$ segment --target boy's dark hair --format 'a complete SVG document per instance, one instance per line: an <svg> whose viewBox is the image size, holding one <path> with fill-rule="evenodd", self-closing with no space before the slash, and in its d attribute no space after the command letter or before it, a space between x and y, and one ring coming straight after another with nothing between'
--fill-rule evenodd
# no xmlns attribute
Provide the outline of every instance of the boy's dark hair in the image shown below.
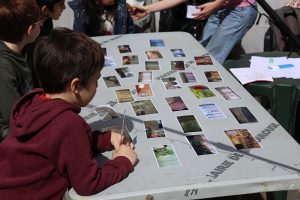
<svg viewBox="0 0 300 200"><path fill-rule="evenodd" d="M32 25L40 19L40 9L35 1L36 0L1 0L0 3L0 39L9 42L14 43L18 42L22 40L30 25Z"/></svg>
<svg viewBox="0 0 300 200"><path fill-rule="evenodd" d="M57 28L52 31L50 35L42 37L38 40L35 50L34 57L34 63L35 71L41 86L46 92L53 93L60 93L66 90L66 88L72 79L79 77L80 83L83 87L87 86L89 80L98 70L102 70L104 63L104 55L100 45L95 41L91 39L86 35L82 33L73 31L67 28Z"/></svg>
<svg viewBox="0 0 300 200"><path fill-rule="evenodd" d="M41 9L44 5L45 6L52 12L54 8L54 5L57 3L64 2L64 0L36 0L36 1Z"/></svg>

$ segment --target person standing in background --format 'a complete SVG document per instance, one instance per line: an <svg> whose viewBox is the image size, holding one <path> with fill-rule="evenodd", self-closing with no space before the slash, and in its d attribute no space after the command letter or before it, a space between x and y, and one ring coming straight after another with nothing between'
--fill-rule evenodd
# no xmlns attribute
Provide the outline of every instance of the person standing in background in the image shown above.
<svg viewBox="0 0 300 200"><path fill-rule="evenodd" d="M193 13L194 19L201 20L208 19L204 28L200 42L207 50L219 63L223 64L229 54L233 48L244 36L254 23L257 15L255 0L216 0L197 6L200 11ZM170 8L181 3L185 3L187 0L164 0L145 6L137 6L133 8L132 15L133 19L138 19L147 15L150 13Z"/></svg>

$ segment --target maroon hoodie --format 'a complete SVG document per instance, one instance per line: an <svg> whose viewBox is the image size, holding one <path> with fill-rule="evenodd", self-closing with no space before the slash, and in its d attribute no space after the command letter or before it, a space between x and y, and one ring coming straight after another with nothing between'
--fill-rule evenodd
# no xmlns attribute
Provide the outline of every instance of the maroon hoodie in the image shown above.
<svg viewBox="0 0 300 200"><path fill-rule="evenodd" d="M110 142L110 132L103 133L97 132L92 133L88 124L78 115L80 108L75 105L60 99L46 99L40 98L44 91L41 89L36 89L19 100L15 106L10 121L10 130L8 135L0 144L0 200L39 199L61 199L68 187L72 187L81 195L91 195L97 193L110 186L124 179L129 173L133 171L133 167L129 159L121 156L107 162L99 169L97 162L93 157L97 150L102 152L113 148Z"/></svg>

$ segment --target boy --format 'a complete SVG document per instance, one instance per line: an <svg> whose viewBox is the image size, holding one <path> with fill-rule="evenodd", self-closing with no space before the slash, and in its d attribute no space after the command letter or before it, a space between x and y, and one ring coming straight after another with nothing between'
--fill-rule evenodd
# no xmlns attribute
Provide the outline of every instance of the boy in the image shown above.
<svg viewBox="0 0 300 200"><path fill-rule="evenodd" d="M48 35L49 35L53 28L53 21L51 20L58 20L60 17L63 11L66 7L65 6L65 0L36 0L36 1L40 7L41 13L42 15L42 19L44 22L42 30L40 34L41 36Z"/></svg>
<svg viewBox="0 0 300 200"><path fill-rule="evenodd" d="M101 133L97 131L92 133L88 124L78 115L80 108L87 105L96 94L97 82L104 64L104 56L99 44L82 33L72 31L66 28L53 30L49 37L43 37L37 44L34 60L39 81L43 89L37 88L22 98L16 105L11 117L11 128L9 133L0 145L0 199L61 199L68 188L72 187L81 195L91 195L99 192L123 179L132 171L137 159L136 155L133 149L133 145L118 133L110 132ZM97 162L94 158L97 150L102 151L114 149L113 159L106 162L102 167L98 168Z"/></svg>
<svg viewBox="0 0 300 200"><path fill-rule="evenodd" d="M43 25L39 36L46 36L50 34L50 33L53 29L53 19L57 21L60 17L63 11L66 7L65 6L65 0L36 0L36 1L40 8L41 16L43 23ZM24 49L22 53L26 55L26 59L28 64L31 68L32 69L33 63L33 55L35 43L34 43L27 45ZM36 76L36 73L32 70L33 84L34 87L39 87Z"/></svg>
<svg viewBox="0 0 300 200"><path fill-rule="evenodd" d="M40 9L34 0L0 0L0 94L5 95L1 97L0 106L0 142L4 137L8 130L10 112L13 106L21 96L31 90L32 86L32 82L30 68L26 63L25 58L20 54L25 45L34 41L40 33L40 27L42 23L40 19Z"/></svg>

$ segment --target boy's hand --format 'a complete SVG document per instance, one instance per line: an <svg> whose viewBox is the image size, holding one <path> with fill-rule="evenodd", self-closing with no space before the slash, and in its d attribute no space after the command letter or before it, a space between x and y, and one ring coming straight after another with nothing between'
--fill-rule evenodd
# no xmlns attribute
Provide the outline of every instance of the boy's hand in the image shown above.
<svg viewBox="0 0 300 200"><path fill-rule="evenodd" d="M220 1L215 1L206 3L198 6L199 11L195 13L191 14L196 17L192 18L194 19L201 20L205 20L214 12L218 9L224 4L223 0L218 0Z"/></svg>
<svg viewBox="0 0 300 200"><path fill-rule="evenodd" d="M111 144L113 145L115 150L118 150L121 144L128 145L129 145L131 149L134 149L134 145L130 140L130 139L125 136L120 134L121 133L113 132L112 130L111 135Z"/></svg>
<svg viewBox="0 0 300 200"><path fill-rule="evenodd" d="M134 166L137 162L137 155L135 151L131 148L129 144L127 144L129 145L121 144L117 150L113 151L112 157L113 159L119 156L124 156L129 159L132 165Z"/></svg>
<svg viewBox="0 0 300 200"><path fill-rule="evenodd" d="M150 13L147 12L147 8L143 6L132 6L130 12L130 14L133 20L137 20L144 17Z"/></svg>

